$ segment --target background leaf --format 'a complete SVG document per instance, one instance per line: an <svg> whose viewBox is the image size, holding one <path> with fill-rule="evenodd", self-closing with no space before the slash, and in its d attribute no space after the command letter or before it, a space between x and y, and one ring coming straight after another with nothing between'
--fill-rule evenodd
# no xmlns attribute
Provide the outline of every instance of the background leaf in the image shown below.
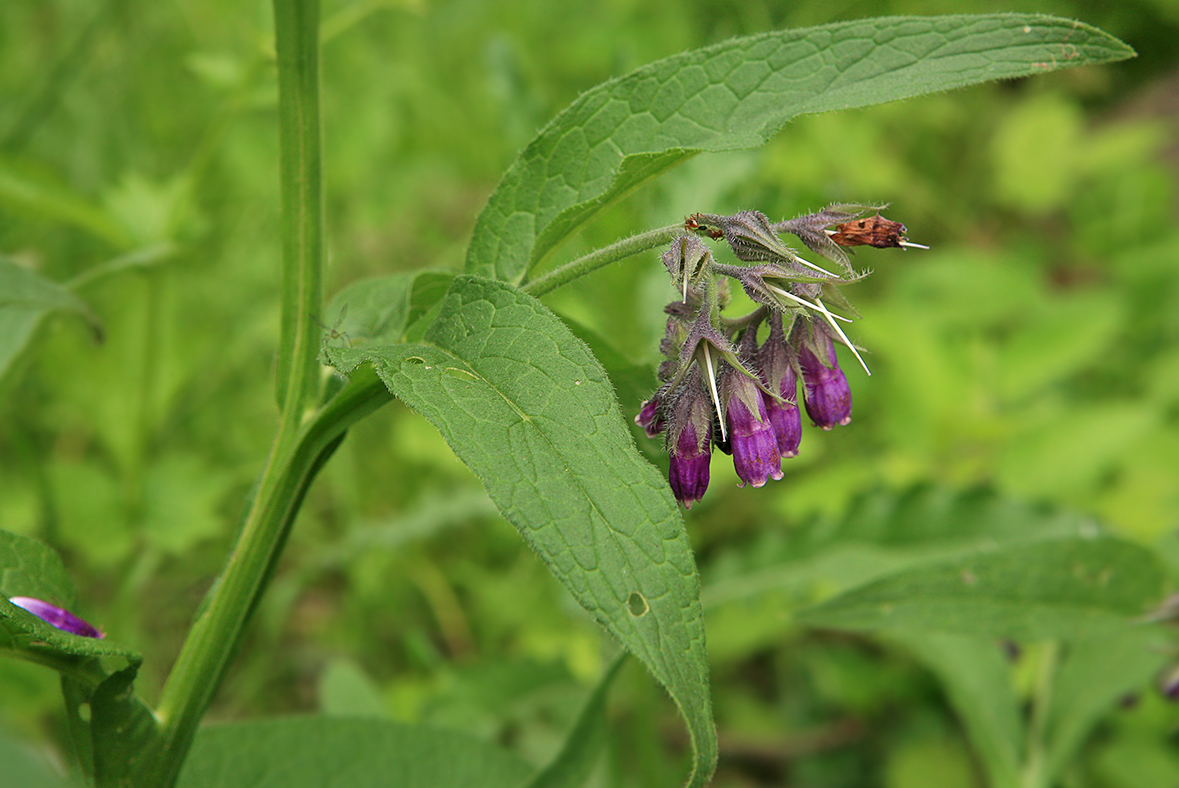
<svg viewBox="0 0 1179 788"><path fill-rule="evenodd" d="M626 651L613 660L587 699L575 724L569 731L561 749L555 758L528 781L524 788L577 788L586 782L607 739L607 698L615 677L626 660Z"/></svg>
<svg viewBox="0 0 1179 788"><path fill-rule="evenodd" d="M220 788L224 786L249 786L255 788L309 788L335 784L355 788L394 786L401 788L466 788L471 785L486 788L515 788L529 775L530 766L506 751L455 732L435 730L398 723L318 717L303 717L205 727L199 731L179 781L178 788Z"/></svg>
<svg viewBox="0 0 1179 788"><path fill-rule="evenodd" d="M1013 788L1018 785L1025 746L1025 733L1020 704L1012 687L1008 662L999 643L992 639L960 635L925 632L890 633L888 640L900 644L928 667L937 677L965 728L988 774L990 788Z"/></svg>
<svg viewBox="0 0 1179 788"><path fill-rule="evenodd" d="M10 259L0 256L0 380L6 374L13 362L31 339L38 324L51 311L67 311L80 315L86 320L96 339L101 341L102 330L97 318L87 305L69 290Z"/></svg>
<svg viewBox="0 0 1179 788"><path fill-rule="evenodd" d="M1089 63L1103 63L1132 57L1133 50L1108 34L1073 20L1024 13L927 17L883 17L745 37L664 59L585 92L545 128L511 167L479 217L467 256L466 272L520 283L532 267L604 206L697 152L731 150L762 145L795 115L867 106L928 93Z"/></svg>
<svg viewBox="0 0 1179 788"><path fill-rule="evenodd" d="M876 580L800 613L799 620L810 625L858 630L910 629L949 633L975 634L1024 640L1094 637L1118 632L1162 600L1164 572L1154 553L1133 543L1103 537L1088 539L1059 539L1009 547L933 562Z"/></svg>
<svg viewBox="0 0 1179 788"><path fill-rule="evenodd" d="M493 500L581 604L663 683L685 716L698 760L692 784L700 784L711 773L715 753L698 582L682 521L666 482L639 454L621 416L607 376L585 346L540 302L508 286L469 277L457 278L422 344L328 350L329 357L345 372L370 361L391 392L431 421L458 455L481 478Z"/></svg>
<svg viewBox="0 0 1179 788"><path fill-rule="evenodd" d="M1168 660L1166 653L1168 634L1155 627L1141 627L1099 639L1082 641L1070 645L1063 664L1055 676L1047 722L1045 749L1045 777L1050 782L1059 777L1092 732L1099 720L1120 702L1149 683Z"/></svg>

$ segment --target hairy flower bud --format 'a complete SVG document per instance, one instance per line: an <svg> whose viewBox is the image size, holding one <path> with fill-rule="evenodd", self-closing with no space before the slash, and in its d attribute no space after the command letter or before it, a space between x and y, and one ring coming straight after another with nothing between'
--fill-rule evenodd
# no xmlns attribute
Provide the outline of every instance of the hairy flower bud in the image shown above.
<svg viewBox="0 0 1179 788"><path fill-rule="evenodd" d="M709 484L712 429L712 406L699 372L696 368L685 379L682 387L674 392L674 400L669 407L667 438L670 457L669 482L675 497L688 509L703 496Z"/></svg>
<svg viewBox="0 0 1179 788"><path fill-rule="evenodd" d="M797 403L797 382L795 353L787 341L781 314L774 312L770 318L770 333L757 355L757 364L764 382L769 390L781 397L781 401L766 396L765 401L767 413L777 439L778 449L782 458L791 458L798 454L802 434L801 415Z"/></svg>
<svg viewBox="0 0 1179 788"><path fill-rule="evenodd" d="M653 438L661 434L665 426L664 417L659 412L662 398L657 394L649 400L643 401L640 411L634 419L635 423L642 428L647 437Z"/></svg>
<svg viewBox="0 0 1179 788"><path fill-rule="evenodd" d="M87 622L66 610L39 599L34 598L17 596L9 599L12 604L22 608L45 621L58 629L80 636L101 639L106 635Z"/></svg>
<svg viewBox="0 0 1179 788"><path fill-rule="evenodd" d="M673 281L682 288L683 300L687 301L690 286L704 271L712 257L711 252L702 240L694 235L684 235L675 239L669 248L662 256L662 261L669 272Z"/></svg>
<svg viewBox="0 0 1179 788"><path fill-rule="evenodd" d="M721 374L721 389L725 407L725 418L728 425L728 439L737 475L745 482L755 487L762 487L769 478L782 479L781 459L776 436L768 416L762 393L757 383L742 372L726 365Z"/></svg>
<svg viewBox="0 0 1179 788"><path fill-rule="evenodd" d="M845 375L839 366L833 339L817 322L814 328L814 350L805 342L799 343L798 356L804 383L804 402L807 413L815 424L825 430L830 430L836 425L847 425L851 419L851 398L850 389Z"/></svg>

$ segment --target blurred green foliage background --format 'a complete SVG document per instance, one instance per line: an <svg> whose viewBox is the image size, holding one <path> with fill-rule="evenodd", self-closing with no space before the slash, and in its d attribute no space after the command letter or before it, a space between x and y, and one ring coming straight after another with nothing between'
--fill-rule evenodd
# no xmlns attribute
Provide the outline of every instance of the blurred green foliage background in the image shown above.
<svg viewBox="0 0 1179 788"><path fill-rule="evenodd" d="M1081 18L1135 46L1139 59L856 111L798 119L762 151L699 157L613 208L558 257L568 258L636 231L677 222L689 213L758 208L776 220L839 201L883 203L930 252L865 250L854 261L877 272L845 292L864 315L850 335L870 350L871 379L846 360L856 406L852 425L827 433L809 429L782 482L740 491L730 465L715 461L710 493L686 518L706 585L744 574L798 528L840 517L858 495L928 483L961 490L984 484L1007 496L1091 514L1117 532L1179 557L1179 200L1179 2L1162 0L1111 3L1028 0L1011 9ZM273 362L277 339L278 227L276 92L268 2L19 1L0 4L0 252L76 290L104 322L106 339L97 345L81 320L61 316L43 325L29 350L0 369L0 527L44 538L63 552L85 600L78 612L147 655L139 686L153 699L200 599L220 567L274 429ZM602 637L489 504L479 484L425 421L396 403L354 429L312 490L256 627L212 712L214 720L300 711L387 716L465 729L543 761L553 750L603 663ZM427 267L458 268L476 213L519 148L578 92L654 59L735 35L867 16L995 11L984 2L753 2L634 0L532 4L466 0L324 0L322 68L331 291L362 277ZM981 774L936 682L904 651L863 639L799 631L779 609L756 600L716 608L708 621L722 759L716 785L979 786ZM670 286L655 253L600 272L545 299L560 314L595 331L635 364L656 363ZM685 772L685 737L663 692L632 665L612 695L617 723L601 785L677 785ZM1173 709L1149 692L1108 720L1067 784L1126 788L1179 783ZM0 729L52 746L63 737L57 678L41 667L0 663Z"/></svg>

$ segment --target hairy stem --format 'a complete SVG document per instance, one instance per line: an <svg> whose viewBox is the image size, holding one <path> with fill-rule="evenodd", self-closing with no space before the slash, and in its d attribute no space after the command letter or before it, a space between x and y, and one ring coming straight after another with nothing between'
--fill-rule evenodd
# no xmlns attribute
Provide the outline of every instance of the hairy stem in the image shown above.
<svg viewBox="0 0 1179 788"><path fill-rule="evenodd" d="M319 0L274 0L280 124L280 176L282 199L282 312L276 390L280 411L279 425L272 448L228 563L191 628L162 693L158 711L160 743L137 782L141 787L168 788L174 784L200 720L220 685L268 583L305 494L317 472L339 444L348 426L385 403L391 397L371 370L359 372L328 404L314 411L320 388L320 368L317 360L319 332L315 322L322 304L323 224L319 104Z"/></svg>
<svg viewBox="0 0 1179 788"><path fill-rule="evenodd" d="M653 230L630 237L571 261L536 279L522 286L522 290L531 295L538 297L548 293L596 270L610 264L651 249L667 244L685 232L683 225L672 225Z"/></svg>
<svg viewBox="0 0 1179 788"><path fill-rule="evenodd" d="M226 567L193 626L165 686L157 712L161 727L161 749L155 761L155 778L141 785L172 786L200 721L238 649L249 620L263 594L305 494L316 474L340 443L348 427L388 402L392 397L370 368L359 369L344 388L303 426L290 452L281 453L277 441L236 544Z"/></svg>

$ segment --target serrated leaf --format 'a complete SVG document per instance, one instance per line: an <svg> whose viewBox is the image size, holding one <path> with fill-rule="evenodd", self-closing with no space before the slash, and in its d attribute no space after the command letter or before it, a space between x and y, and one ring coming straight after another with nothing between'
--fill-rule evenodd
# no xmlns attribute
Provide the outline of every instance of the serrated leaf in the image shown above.
<svg viewBox="0 0 1179 788"><path fill-rule="evenodd" d="M1073 20L1025 13L928 17L884 17L742 37L661 60L585 92L541 131L514 162L478 219L466 261L467 273L518 283L542 259L597 212L644 181L698 153L761 146L794 116L870 105L994 80L1020 77L1077 65L1110 62L1134 56L1133 49L1102 31Z"/></svg>
<svg viewBox="0 0 1179 788"><path fill-rule="evenodd" d="M507 285L470 277L457 277L422 343L328 350L332 362L346 373L369 361L392 393L434 423L458 456L482 479L492 499L575 598L664 684L685 717L698 759L692 784L702 784L711 773L716 757L698 581L682 519L665 480L638 452L624 422L606 374L585 346L539 301Z"/></svg>
<svg viewBox="0 0 1179 788"><path fill-rule="evenodd" d="M798 614L801 622L817 626L856 630L894 629L980 635L1026 640L1050 638L1078 639L1118 633L1162 599L1164 573L1155 555L1144 547L1111 538L1053 540L1012 546L934 562L899 572L847 592Z"/></svg>
<svg viewBox="0 0 1179 788"><path fill-rule="evenodd" d="M988 784L993 788L1014 788L1019 785L1025 738L1024 724L1010 678L1010 671L999 644L992 639L925 632L891 633L887 640L900 644L929 668L937 677L962 723L990 778Z"/></svg>
<svg viewBox="0 0 1179 788"><path fill-rule="evenodd" d="M178 782L178 788L222 788L226 786L247 786L254 788L318 788L329 785L356 788L468 788L514 788L527 778L531 767L509 752L458 733L384 721L343 719L326 717L307 717L210 726L199 730Z"/></svg>
<svg viewBox="0 0 1179 788"><path fill-rule="evenodd" d="M367 343L388 344L405 340L407 329L444 296L454 278L453 274L431 271L422 271L408 274L399 274L356 281L345 287L334 296L325 310L325 345L336 346Z"/></svg>
<svg viewBox="0 0 1179 788"><path fill-rule="evenodd" d="M8 258L0 257L0 379L6 374L11 365L30 341L40 321L51 312L63 311L76 313L85 319L97 339L101 339L102 333L98 319L86 304L69 290Z"/></svg>

